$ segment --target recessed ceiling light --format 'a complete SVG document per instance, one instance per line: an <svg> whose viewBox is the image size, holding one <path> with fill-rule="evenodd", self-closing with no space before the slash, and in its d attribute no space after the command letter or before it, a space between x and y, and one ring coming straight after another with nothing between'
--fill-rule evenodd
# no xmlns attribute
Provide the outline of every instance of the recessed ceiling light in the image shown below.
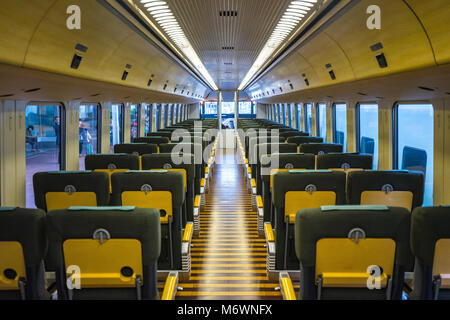
<svg viewBox="0 0 450 320"><path fill-rule="evenodd" d="M159 26L163 31L182 52L186 58L198 71L205 79L214 90L218 90L217 86L190 43L172 12L167 2L168 1L156 0L139 0L144 9L148 12L151 17ZM140 13L144 16L146 15L141 11Z"/></svg>
<svg viewBox="0 0 450 320"><path fill-rule="evenodd" d="M267 42L252 66L244 78L238 89L242 91L253 77L272 55L275 51L300 23L306 15L311 15L318 0L305 0L303 1L292 1L281 18Z"/></svg>

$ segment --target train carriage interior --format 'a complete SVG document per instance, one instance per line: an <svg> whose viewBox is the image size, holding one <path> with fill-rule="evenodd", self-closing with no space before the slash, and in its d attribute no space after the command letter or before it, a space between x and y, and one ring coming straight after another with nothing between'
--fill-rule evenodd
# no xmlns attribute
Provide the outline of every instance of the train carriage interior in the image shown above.
<svg viewBox="0 0 450 320"><path fill-rule="evenodd" d="M193 305L201 300L220 301L241 300L288 304L308 300L450 300L450 0L1 0L0 13L0 300L157 300L162 309L166 300L189 301L185 305Z"/></svg>

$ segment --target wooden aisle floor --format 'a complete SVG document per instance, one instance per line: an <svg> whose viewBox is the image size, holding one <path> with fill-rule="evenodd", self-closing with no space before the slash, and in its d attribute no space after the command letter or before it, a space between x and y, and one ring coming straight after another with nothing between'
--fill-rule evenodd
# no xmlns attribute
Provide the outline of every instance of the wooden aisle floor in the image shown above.
<svg viewBox="0 0 450 320"><path fill-rule="evenodd" d="M178 284L185 289L177 292L177 300L266 300L281 299L281 292L274 289L280 285L275 281L269 281L266 269L266 256L265 239L257 234L257 212L252 208L250 195L247 191L245 178L241 166L237 164L237 156L234 150L217 150L216 159L220 159L220 164L216 164L205 203L201 208L200 219L201 227L199 236L193 238L192 259L192 270L190 280Z"/></svg>

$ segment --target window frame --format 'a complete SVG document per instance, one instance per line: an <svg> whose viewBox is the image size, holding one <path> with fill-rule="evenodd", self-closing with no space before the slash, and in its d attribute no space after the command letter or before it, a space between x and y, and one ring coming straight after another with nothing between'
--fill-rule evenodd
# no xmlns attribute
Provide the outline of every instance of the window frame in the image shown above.
<svg viewBox="0 0 450 320"><path fill-rule="evenodd" d="M161 111L162 105L160 103L156 103L154 104L155 108L155 116L156 120L155 127L156 132L158 132L161 128Z"/></svg>
<svg viewBox="0 0 450 320"><path fill-rule="evenodd" d="M101 103L99 102L83 102L79 104L81 105L96 105L97 107L97 154L100 153L101 153L102 148L101 150L102 143L101 145L102 135L102 118L103 120L102 114L102 110L103 108Z"/></svg>
<svg viewBox="0 0 450 320"><path fill-rule="evenodd" d="M121 123L119 135L119 140L120 144L123 144L125 140L124 135L125 137L125 103L111 103L110 108L110 112L111 112L111 108L115 105L116 105L120 106L121 112ZM110 113L110 117L109 126L111 126L111 115ZM111 138L111 134L109 138L110 140Z"/></svg>
<svg viewBox="0 0 450 320"><path fill-rule="evenodd" d="M67 117L66 110L66 106L63 102L53 101L31 101L26 103L25 110L29 106L36 106L40 107L53 106L60 106L60 116L59 114L60 120L60 146L59 150L60 154L60 170L66 170L67 166L66 162L66 151L67 145L66 140L66 123ZM26 116L25 121L26 123ZM25 158L26 161L26 155Z"/></svg>
<svg viewBox="0 0 450 320"><path fill-rule="evenodd" d="M301 123L302 125L302 120L301 109L303 104L301 103L296 103L296 111L295 109L296 115L296 120L297 130L300 132L302 132Z"/></svg>
<svg viewBox="0 0 450 320"><path fill-rule="evenodd" d="M316 114L316 136L318 137L322 137L321 133L320 116L320 106L323 105L325 106L325 133L324 142L328 141L327 140L327 103L325 102L318 102L315 104Z"/></svg>
<svg viewBox="0 0 450 320"><path fill-rule="evenodd" d="M314 102L308 102L302 105L305 107L303 108L304 118L305 132L311 134L311 136L313 136L312 125L312 109L314 105ZM310 128L308 129L308 105L311 109L311 125L309 126Z"/></svg>
<svg viewBox="0 0 450 320"><path fill-rule="evenodd" d="M361 131L360 106L363 105L368 105L370 104L377 105L377 109L379 106L378 102L374 101L361 101L356 103L355 110L355 130L356 146L356 150L359 154L360 153L361 147ZM379 126L378 128L378 133L379 131Z"/></svg>
<svg viewBox="0 0 450 320"><path fill-rule="evenodd" d="M140 130L141 112L141 104L139 103L130 103L130 137L133 138L131 134L132 127L131 123L132 119L131 112L131 108L133 105L137 107L137 138L140 138Z"/></svg>
<svg viewBox="0 0 450 320"><path fill-rule="evenodd" d="M360 101L356 103L355 110L355 128L356 150L357 153L361 153L361 116L360 109L361 105L377 105L377 115L379 111L379 102L371 100L373 101ZM378 119L377 135L376 139L378 139L377 143L374 145L378 144L378 149L374 148L373 159L373 170L378 170L379 166L380 156L379 150L380 146L379 136L380 132L379 120ZM375 157L376 154L376 159Z"/></svg>
<svg viewBox="0 0 450 320"><path fill-rule="evenodd" d="M346 102L334 102L332 105L332 125L333 133L332 131L333 139L333 143L337 143L336 140L337 139L336 132L336 106L340 104L344 104L348 109L348 103ZM347 147L347 145L346 144L344 147L345 151ZM347 120L347 116L346 114L346 118Z"/></svg>
<svg viewBox="0 0 450 320"><path fill-rule="evenodd" d="M399 142L399 122L398 124L399 118L398 109L399 105L403 105L428 104L432 106L433 110L433 114L435 114L435 108L431 100L401 100L395 102L392 108L392 156L393 164L392 168L397 171L399 167L399 154L398 150ZM433 148L434 151L434 145ZM434 189L433 192L434 194Z"/></svg>

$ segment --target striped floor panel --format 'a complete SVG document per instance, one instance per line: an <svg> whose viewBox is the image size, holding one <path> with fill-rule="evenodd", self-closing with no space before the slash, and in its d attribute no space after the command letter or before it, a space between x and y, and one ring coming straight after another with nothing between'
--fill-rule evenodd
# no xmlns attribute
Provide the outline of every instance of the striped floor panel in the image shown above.
<svg viewBox="0 0 450 320"><path fill-rule="evenodd" d="M266 255L265 240L257 234L257 214L251 204L251 197L247 190L245 178L242 169L237 163L234 151L223 152L222 164L216 164L209 191L206 195L205 205L201 207L201 227L199 236L193 239L192 258L192 272L189 280L178 285L184 288L176 294L178 300L196 299L219 300L264 300L281 299L281 293L274 289L280 285L276 282L269 281L266 270Z"/></svg>

